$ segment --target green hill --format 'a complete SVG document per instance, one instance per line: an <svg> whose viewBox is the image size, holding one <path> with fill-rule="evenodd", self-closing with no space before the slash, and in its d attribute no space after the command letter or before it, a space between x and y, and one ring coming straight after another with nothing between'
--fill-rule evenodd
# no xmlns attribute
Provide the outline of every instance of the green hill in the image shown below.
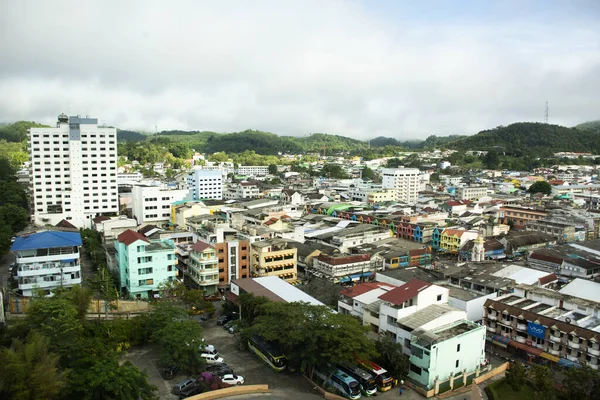
<svg viewBox="0 0 600 400"><path fill-rule="evenodd" d="M540 156L547 156L552 153L564 151L571 152L589 152L600 153L600 134L592 131L540 123L517 123L506 126L500 126L494 129L482 131L473 136L462 138L447 146L458 150L487 150L494 149L511 154L528 154Z"/></svg>
<svg viewBox="0 0 600 400"><path fill-rule="evenodd" d="M596 120L594 121L590 121L583 123L580 124L574 127L577 129L582 130L586 130L600 133L600 120Z"/></svg>

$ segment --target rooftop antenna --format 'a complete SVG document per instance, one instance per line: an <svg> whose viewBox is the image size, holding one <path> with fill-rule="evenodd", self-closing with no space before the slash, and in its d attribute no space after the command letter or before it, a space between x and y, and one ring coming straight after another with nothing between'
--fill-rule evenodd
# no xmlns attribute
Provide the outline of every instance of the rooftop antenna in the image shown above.
<svg viewBox="0 0 600 400"><path fill-rule="evenodd" d="M546 101L545 106L544 123L547 124L548 124L548 101Z"/></svg>

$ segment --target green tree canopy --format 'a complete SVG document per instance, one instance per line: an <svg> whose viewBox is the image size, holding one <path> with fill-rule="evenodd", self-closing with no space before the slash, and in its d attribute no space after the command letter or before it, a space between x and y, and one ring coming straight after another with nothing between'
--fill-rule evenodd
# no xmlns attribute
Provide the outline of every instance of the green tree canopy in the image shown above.
<svg viewBox="0 0 600 400"><path fill-rule="evenodd" d="M534 183L529 187L528 192L532 193L542 193L548 195L552 194L552 187L548 182L544 181L538 181Z"/></svg>
<svg viewBox="0 0 600 400"><path fill-rule="evenodd" d="M165 365L176 363L184 370L192 374L198 373L203 370L204 362L199 347L203 339L203 328L195 321L189 320L171 322L152 334L151 340L159 344L161 353L161 360Z"/></svg>
<svg viewBox="0 0 600 400"><path fill-rule="evenodd" d="M519 360L516 362L511 362L508 369L505 374L507 383L513 390L518 391L525 385L526 381L526 374L522 364Z"/></svg>

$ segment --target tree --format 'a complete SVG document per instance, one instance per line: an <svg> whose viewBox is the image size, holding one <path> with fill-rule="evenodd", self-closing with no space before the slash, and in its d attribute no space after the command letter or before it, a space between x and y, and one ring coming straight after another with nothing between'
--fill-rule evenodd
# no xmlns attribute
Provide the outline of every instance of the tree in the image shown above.
<svg viewBox="0 0 600 400"><path fill-rule="evenodd" d="M339 313L332 313L330 308L323 306L317 306L302 302L285 303L277 302L268 302L260 307L259 316L255 317L254 325L248 330L249 334L257 334L268 340L277 342L287 356L290 366L298 367L302 364L326 369L342 363L353 363L355 358L369 359L376 354L374 344L365 336L369 328L362 326L357 319L351 316Z"/></svg>
<svg viewBox="0 0 600 400"><path fill-rule="evenodd" d="M487 153L483 158L482 160L487 169L495 169L498 167L499 163L499 158L498 154L495 150L491 150L487 152Z"/></svg>
<svg viewBox="0 0 600 400"><path fill-rule="evenodd" d="M11 348L0 348L0 394L0 398L21 400L34 399L55 399L63 386L63 378L58 368L59 356L49 351L48 339L36 331L32 331L28 336L25 343L15 339Z"/></svg>
<svg viewBox="0 0 600 400"><path fill-rule="evenodd" d="M340 165L332 164L328 164L324 165L321 171L321 175L329 178L336 179L345 179L349 178L349 177L344 170Z"/></svg>
<svg viewBox="0 0 600 400"><path fill-rule="evenodd" d="M552 194L552 187L548 182L544 181L538 181L534 183L529 187L528 192L532 193L542 193L548 195Z"/></svg>
<svg viewBox="0 0 600 400"><path fill-rule="evenodd" d="M511 388L516 391L519 391L526 381L526 376L525 371L521 362L517 361L515 362L511 362L508 369L505 374L506 378L506 381Z"/></svg>
<svg viewBox="0 0 600 400"><path fill-rule="evenodd" d="M401 160L398 158L391 158L387 160L386 166L389 168L397 168L402 166L402 160Z"/></svg>
<svg viewBox="0 0 600 400"><path fill-rule="evenodd" d="M567 396L567 398L575 400L593 398L589 396L595 388L595 381L597 378L597 373L588 366L585 366L581 368L570 367L564 374L565 378L563 381L563 389Z"/></svg>
<svg viewBox="0 0 600 400"><path fill-rule="evenodd" d="M182 369L192 374L198 373L203 370L204 362L199 347L203 340L203 329L196 321L188 320L183 321L175 321L154 332L151 337L151 340L159 344L161 352L161 361L165 364L177 363Z"/></svg>
<svg viewBox="0 0 600 400"><path fill-rule="evenodd" d="M407 356L404 355L402 349L402 345L396 342L392 338L385 336L375 342L376 349L379 355L375 360L385 366L392 376L398 379L407 375L410 364Z"/></svg>
<svg viewBox="0 0 600 400"><path fill-rule="evenodd" d="M207 313L212 315L216 310L214 305L210 302L204 299L204 293L202 290L192 289L186 289L183 295L184 302L192 308L198 311L202 311L203 313Z"/></svg>
<svg viewBox="0 0 600 400"><path fill-rule="evenodd" d="M255 318L259 315L261 311L261 307L265 304L269 302L268 298L261 296L255 296L251 293L242 293L239 297L239 302L241 311L240 313L240 317L244 325L249 326L253 325Z"/></svg>
<svg viewBox="0 0 600 400"><path fill-rule="evenodd" d="M529 377L533 382L533 386L535 390L535 395L537 399L553 400L555 398L554 385L554 379L552 373L548 367L537 365L534 364Z"/></svg>
<svg viewBox="0 0 600 400"><path fill-rule="evenodd" d="M278 171L278 168L276 164L271 164L268 166L268 170L269 174L276 175L277 175Z"/></svg>
<svg viewBox="0 0 600 400"><path fill-rule="evenodd" d="M116 357L110 356L94 362L86 368L79 368L72 370L68 380L68 386L65 391L65 398L89 400L106 399L133 399L153 400L158 399L155 393L157 389L154 385L149 385L146 372L140 370L128 361L120 365Z"/></svg>
<svg viewBox="0 0 600 400"><path fill-rule="evenodd" d="M364 178L369 179L375 182L379 182L381 180L380 179L379 175L374 172L371 168L365 166L362 170L361 176Z"/></svg>
<svg viewBox="0 0 600 400"><path fill-rule="evenodd" d="M208 160L208 161L213 162L217 162L217 163L221 162L225 162L229 161L229 156L224 152L219 152L209 155Z"/></svg>

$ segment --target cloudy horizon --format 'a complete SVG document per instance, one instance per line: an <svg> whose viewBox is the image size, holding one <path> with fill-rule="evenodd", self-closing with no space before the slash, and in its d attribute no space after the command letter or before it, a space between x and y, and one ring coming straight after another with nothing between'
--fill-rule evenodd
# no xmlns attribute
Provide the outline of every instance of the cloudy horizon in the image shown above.
<svg viewBox="0 0 600 400"><path fill-rule="evenodd" d="M0 6L0 122L30 120L51 125L60 113L96 116L100 122L129 130L204 130L227 132L255 129L285 135L301 136L316 132L336 134L364 140L383 135L401 140L423 139L430 135L473 134L483 130L516 122L543 122L546 100L549 104L549 123L571 126L600 117L600 3L593 0L570 1L512 1L496 2L431 0L422 2L350 0L260 1L179 1L168 3L156 1L30 1L4 0Z"/></svg>

